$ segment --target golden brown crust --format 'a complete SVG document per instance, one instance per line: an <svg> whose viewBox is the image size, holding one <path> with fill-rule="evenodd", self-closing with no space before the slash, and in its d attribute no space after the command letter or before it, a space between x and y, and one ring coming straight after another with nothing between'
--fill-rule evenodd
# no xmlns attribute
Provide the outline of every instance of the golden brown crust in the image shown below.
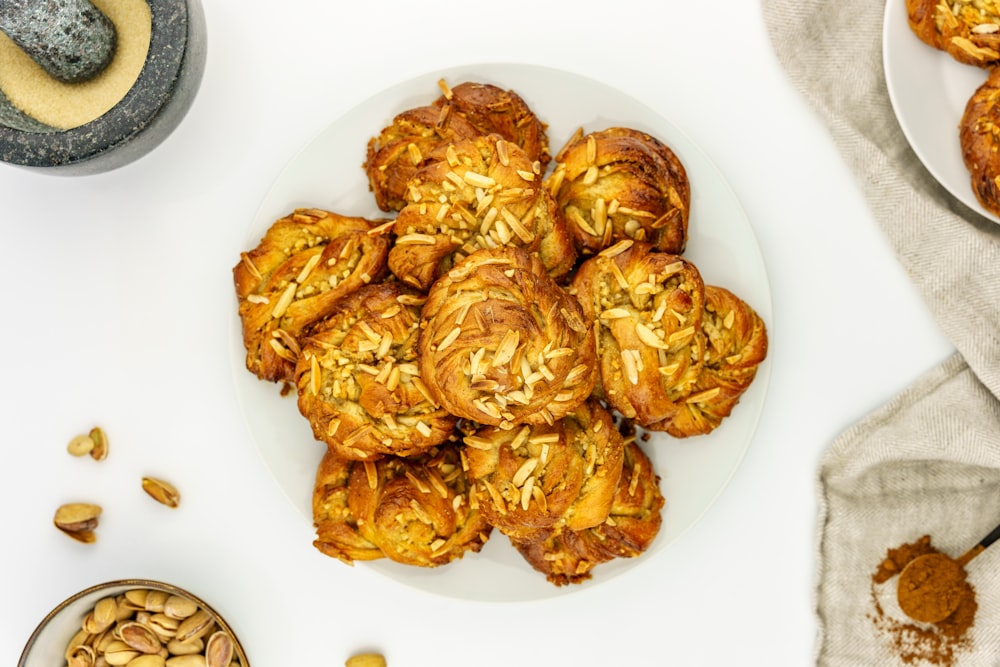
<svg viewBox="0 0 1000 667"><path fill-rule="evenodd" d="M575 275L570 288L583 305L586 319L597 323L597 352L600 368L599 395L624 416L645 426L673 417L680 401L689 394L703 364L704 338L700 334L704 300L704 283L696 266L681 256L655 251L646 243L623 241L584 262Z"/></svg>
<svg viewBox="0 0 1000 667"><path fill-rule="evenodd" d="M355 561L368 561L385 557L381 549L358 532L357 524L348 504L348 482L354 462L339 456L327 449L317 469L312 498L313 521L317 536L313 544L320 552L349 564Z"/></svg>
<svg viewBox="0 0 1000 667"><path fill-rule="evenodd" d="M706 340L704 364L691 392L680 405L680 409L670 420L648 426L652 430L663 430L676 437L706 434L714 430L731 412L755 378L759 366L766 358L768 343L767 330L763 321L752 307L727 289L716 286L705 286L705 310L702 320L702 332Z"/></svg>
<svg viewBox="0 0 1000 667"><path fill-rule="evenodd" d="M580 254L592 255L622 239L643 240L662 252L681 254L686 246L690 204L690 185L684 166L672 150L655 137L630 128L612 127L584 135L581 128L556 155L554 172L546 179L546 185L565 214Z"/></svg>
<svg viewBox="0 0 1000 667"><path fill-rule="evenodd" d="M587 400L571 413L553 424L527 425L515 430L485 427L464 438L466 456L477 502L487 522L508 536L523 540L537 539L559 529L581 530L601 524L608 516L623 466L624 441L608 411L595 401Z"/></svg>
<svg viewBox="0 0 1000 667"><path fill-rule="evenodd" d="M522 423L549 423L568 413L588 397L597 379L592 326L584 320L580 304L545 273L540 259L514 246L474 252L434 283L422 311L423 327L418 346L419 371L431 394L449 413L483 424L509 428Z"/></svg>
<svg viewBox="0 0 1000 667"><path fill-rule="evenodd" d="M453 442L414 457L387 457L374 461L357 462L352 466L349 480L348 506L356 522L359 534L380 548L387 558L408 565L435 567L462 557L467 552L479 552L492 531L471 497L469 481L463 468L458 447Z"/></svg>
<svg viewBox="0 0 1000 667"><path fill-rule="evenodd" d="M482 135L497 134L518 146L530 160L540 162L543 174L551 160L546 127L520 95L512 90L506 90L492 84L473 82L463 82L451 88L442 80L438 83L443 93L434 104L440 107L452 106L457 114L463 117L479 130Z"/></svg>
<svg viewBox="0 0 1000 667"><path fill-rule="evenodd" d="M960 63L987 68L1000 63L1000 4L995 0L950 0L946 2L939 0L906 0L908 23L913 33L924 43L946 52Z"/></svg>
<svg viewBox="0 0 1000 667"><path fill-rule="evenodd" d="M369 141L364 166L377 205L384 211L400 211L406 204L407 184L421 166L442 157L438 149L447 144L495 133L520 148L530 161L539 161L542 173L551 159L545 126L516 92L500 88L491 84L464 82L450 88L441 80L442 94L431 104L406 110L397 115L389 125Z"/></svg>
<svg viewBox="0 0 1000 667"><path fill-rule="evenodd" d="M563 216L546 190L542 187L539 161L528 158L517 146L494 134L443 146L443 158L430 161L411 179L407 194L408 203L400 212L394 224L396 239L388 258L390 270L402 281L425 290L457 261L479 249L513 245L538 254L547 271L556 278L570 272L575 260L575 250Z"/></svg>
<svg viewBox="0 0 1000 667"><path fill-rule="evenodd" d="M1000 108L997 103L1000 99L1000 69L993 69L986 81L973 93L967 103L960 122L960 143L964 164L970 175L971 188L980 204L987 210L1000 216L1000 185L997 180L1000 176Z"/></svg>
<svg viewBox="0 0 1000 667"><path fill-rule="evenodd" d="M377 206L384 211L398 211L406 205L405 195L408 182L427 159L441 144L474 138L483 133L461 115L450 113L451 108L447 106L428 105L406 110L395 116L391 124L383 129L380 134L369 141L364 166Z"/></svg>
<svg viewBox="0 0 1000 667"><path fill-rule="evenodd" d="M536 570L545 574L548 581L559 586L581 582L590 578L593 567L616 558L633 558L647 550L659 532L662 521L661 511L664 504L664 498L659 487L659 480L649 459L636 442L630 440L625 446L622 472L607 519L594 527L578 531L562 529L542 539L531 541L512 539L514 545L529 564Z"/></svg>
<svg viewBox="0 0 1000 667"><path fill-rule="evenodd" d="M317 325L311 335L302 339L296 374L299 410L309 421L315 437L347 459L368 459L390 454L407 456L419 453L443 442L452 434L457 419L430 401L420 377L417 362L417 340L419 336L420 309L424 299L413 290L396 282L363 286L340 301L336 309Z"/></svg>
<svg viewBox="0 0 1000 667"><path fill-rule="evenodd" d="M292 382L299 350L298 338L312 325L327 315L341 298L367 283L379 279L387 273L388 237L378 233L377 222L316 209L298 209L274 222L254 249L241 254L241 260L233 269L233 273L246 356L246 368L261 379L277 382Z"/></svg>

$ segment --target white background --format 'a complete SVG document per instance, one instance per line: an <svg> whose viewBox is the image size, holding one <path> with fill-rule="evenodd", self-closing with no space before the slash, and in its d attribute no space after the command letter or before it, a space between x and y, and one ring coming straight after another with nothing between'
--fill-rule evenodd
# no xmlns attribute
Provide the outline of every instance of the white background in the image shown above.
<svg viewBox="0 0 1000 667"><path fill-rule="evenodd" d="M0 407L3 440L0 486L4 558L0 576L0 664L14 664L37 622L57 603L87 585L125 577L149 577L185 586L227 615L256 666L337 665L358 649L380 649L392 666L609 665L804 665L815 661L816 469L822 452L838 434L952 352L880 233L828 134L789 82L771 52L757 3L739 0L716 3L622 0L612 3L352 3L351 10L310 0L222 0L207 5L208 61L200 92L183 124L161 145L138 162L104 175L65 178L0 164L0 283L4 289L0 337L6 389ZM408 588L360 564L350 568L312 549L312 528L290 504L257 454L236 401L230 362L230 322L235 304L230 274L258 205L278 173L303 145L338 116L389 85L434 70L475 62L531 63L568 70L613 86L660 111L702 147L729 181L752 222L768 268L773 300L770 389L755 437L731 484L700 522L666 550L605 585L582 586L571 595L528 603L471 602ZM78 545L51 527L59 503L92 500L105 506L96 545ZM70 437L98 423L107 430L112 454L103 463L73 458L64 449ZM165 509L143 496L137 481L147 473L176 482L184 498L178 510Z"/></svg>

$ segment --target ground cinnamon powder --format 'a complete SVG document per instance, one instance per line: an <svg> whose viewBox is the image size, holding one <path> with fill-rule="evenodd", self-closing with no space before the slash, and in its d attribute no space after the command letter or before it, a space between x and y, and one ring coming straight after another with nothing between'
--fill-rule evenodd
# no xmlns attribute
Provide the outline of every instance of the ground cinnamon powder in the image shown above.
<svg viewBox="0 0 1000 667"><path fill-rule="evenodd" d="M922 664L940 667L951 667L961 653L971 648L971 638L968 633L973 627L978 606L974 588L964 580L959 590L948 590L948 594L959 595L958 606L952 614L938 623L922 623L906 617L899 609L888 609L878 594L878 588L900 574L909 562L922 555L941 552L932 545L930 535L925 535L915 542L888 549L885 558L871 576L872 596L874 611L871 617L879 631L883 633L893 651L898 654L903 664Z"/></svg>

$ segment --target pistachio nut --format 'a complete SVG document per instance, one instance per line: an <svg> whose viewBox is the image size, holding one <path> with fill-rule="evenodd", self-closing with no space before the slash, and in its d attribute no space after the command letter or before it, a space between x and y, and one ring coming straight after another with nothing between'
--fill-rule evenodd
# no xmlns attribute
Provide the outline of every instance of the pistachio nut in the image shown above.
<svg viewBox="0 0 1000 667"><path fill-rule="evenodd" d="M232 660L235 652L234 643L231 637L224 631L219 630L213 633L206 642L205 653L205 657L206 667L228 667Z"/></svg>
<svg viewBox="0 0 1000 667"><path fill-rule="evenodd" d="M102 461L108 456L108 441L105 432L99 427L94 427L89 431L88 435L94 444L89 453L92 458L97 461Z"/></svg>
<svg viewBox="0 0 1000 667"><path fill-rule="evenodd" d="M178 595L171 595L165 602L163 612L168 617L174 619L184 619L194 614L198 609L198 605L193 601L186 597Z"/></svg>
<svg viewBox="0 0 1000 667"><path fill-rule="evenodd" d="M114 640L106 646L102 656L110 667L120 667L126 665L141 654L141 652L129 646L123 640Z"/></svg>
<svg viewBox="0 0 1000 667"><path fill-rule="evenodd" d="M150 496L158 502L171 508L175 508L179 505L180 499L180 495L177 489L170 483L160 479L152 477L143 477L142 482L143 490Z"/></svg>
<svg viewBox="0 0 1000 667"><path fill-rule="evenodd" d="M214 620L209 612L203 609L201 609L183 621L177 630L177 639L181 641L186 641L192 638L199 637L204 637L212 628L214 624Z"/></svg>
<svg viewBox="0 0 1000 667"><path fill-rule="evenodd" d="M206 667L206 657L199 653L195 654L174 655L168 658L165 663L166 667Z"/></svg>
<svg viewBox="0 0 1000 667"><path fill-rule="evenodd" d="M94 531L98 524L98 519L103 509L98 505L87 503L68 503L57 508L53 521L55 526L61 531L80 542L91 543L97 539Z"/></svg>
<svg viewBox="0 0 1000 667"><path fill-rule="evenodd" d="M94 649L86 645L78 645L73 650L67 654L67 667L93 667L96 662L96 655Z"/></svg>
<svg viewBox="0 0 1000 667"><path fill-rule="evenodd" d="M386 667L386 660L382 654L371 652L367 652L354 655L347 659L345 663L345 667Z"/></svg>
<svg viewBox="0 0 1000 667"><path fill-rule="evenodd" d="M127 621L119 624L118 629L118 634L122 641L131 647L145 654L154 654L160 651L162 644L157 634L146 624L135 621Z"/></svg>
<svg viewBox="0 0 1000 667"><path fill-rule="evenodd" d="M95 446L93 439L89 435L81 434L71 439L67 446L68 453L73 456L81 457L91 453Z"/></svg>
<svg viewBox="0 0 1000 667"><path fill-rule="evenodd" d="M138 657L127 663L127 667L165 667L166 663L166 659L163 655L155 654L146 654Z"/></svg>

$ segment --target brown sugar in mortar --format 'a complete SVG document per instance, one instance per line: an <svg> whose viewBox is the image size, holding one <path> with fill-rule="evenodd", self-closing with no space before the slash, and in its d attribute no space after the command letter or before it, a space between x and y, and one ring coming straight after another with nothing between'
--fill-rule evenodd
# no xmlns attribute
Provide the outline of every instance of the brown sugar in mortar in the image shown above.
<svg viewBox="0 0 1000 667"><path fill-rule="evenodd" d="M79 83L64 83L51 76L36 62L6 35L0 32L0 89L14 107L43 124L62 130L78 127L99 117L114 107L128 92L137 80L147 57L151 38L151 10L146 0L92 0L93 4L116 26L117 42L114 56L104 71L90 80Z"/></svg>
<svg viewBox="0 0 1000 667"><path fill-rule="evenodd" d="M967 581L963 581L960 587L941 591L942 596L955 595L959 597L958 606L952 614L938 623L924 623L910 619L903 615L890 614L879 599L877 587L898 576L906 565L921 555L942 553L931 544L930 536L926 535L913 542L889 549L885 558L871 576L872 598L875 608L871 618L877 628L887 639L891 648L905 665L932 665L936 667L953 667L959 654L971 648L972 642L969 633L973 627L978 606L974 589ZM927 596L926 604L934 605L933 596ZM907 591L901 591L900 595L906 595Z"/></svg>

